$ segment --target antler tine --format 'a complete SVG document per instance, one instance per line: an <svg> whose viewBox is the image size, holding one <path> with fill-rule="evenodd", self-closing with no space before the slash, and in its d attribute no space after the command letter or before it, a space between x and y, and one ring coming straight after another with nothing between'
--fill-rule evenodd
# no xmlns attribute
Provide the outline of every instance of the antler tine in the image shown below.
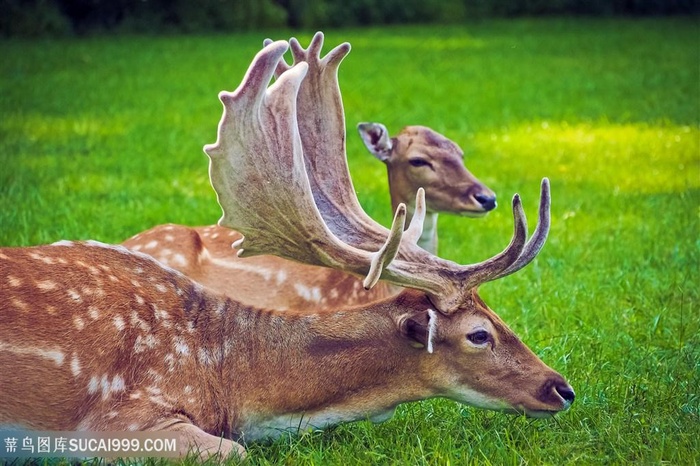
<svg viewBox="0 0 700 466"><path fill-rule="evenodd" d="M274 73L274 77L277 78L283 73L292 67L285 61L284 57L281 57L275 69ZM267 47L269 45L273 43L273 39L266 38L263 42L263 47Z"/></svg>
<svg viewBox="0 0 700 466"><path fill-rule="evenodd" d="M404 233L404 238L407 243L415 243L419 240L423 230L423 226L426 214L425 195L425 191L423 188L419 188L416 194L415 211L408 228Z"/></svg>
<svg viewBox="0 0 700 466"><path fill-rule="evenodd" d="M265 93L268 85L260 86L259 83L269 83L280 60L289 47L288 43L284 41L278 41L276 42L271 42L267 48L268 53L258 53L252 63L238 88L232 93L222 92L219 97L223 102L223 99L242 100L247 99L248 103L256 102L260 102L264 93Z"/></svg>
<svg viewBox="0 0 700 466"><path fill-rule="evenodd" d="M319 31L314 34L308 47L306 50L304 49L296 38L292 37L290 40L290 48L295 62L304 61L309 57L319 59L324 40L324 36L322 32Z"/></svg>
<svg viewBox="0 0 700 466"><path fill-rule="evenodd" d="M395 256L401 241L406 212L404 207L398 208L391 233L377 253L371 253L346 244L328 229L315 204L306 170L297 120L297 96L308 71L308 63L298 63L280 75L274 84L268 88L272 75L287 47L283 41L270 44L256 55L240 86L232 93L222 92L220 96L224 109L215 144L205 146L205 151L210 158L210 178L224 213L219 224L240 230L246 237L235 246L243 246L238 255L272 254L311 264L329 266L361 275L370 274L367 285L372 285Z"/></svg>
<svg viewBox="0 0 700 466"><path fill-rule="evenodd" d="M489 279L490 281L507 276L516 272L527 265L538 255L545 243L549 232L551 221L550 208L551 210L551 198L549 180L545 177L541 183L540 201L538 221L535 230L523 249L519 257L508 267L504 270Z"/></svg>
<svg viewBox="0 0 700 466"><path fill-rule="evenodd" d="M394 259L399 249L405 225L406 207L404 204L400 204L396 211L389 237L381 249L373 255L371 262L370 270L363 283L364 289L371 289L378 281L382 273L386 268Z"/></svg>
<svg viewBox="0 0 700 466"><path fill-rule="evenodd" d="M468 274L467 282L469 288L477 287L481 284L491 280L500 273L514 263L521 254L525 246L528 232L526 218L523 209L521 200L519 195L515 194L512 201L512 208L514 220L514 229L513 236L510 243L502 252L491 258L480 263L464 266L464 273Z"/></svg>

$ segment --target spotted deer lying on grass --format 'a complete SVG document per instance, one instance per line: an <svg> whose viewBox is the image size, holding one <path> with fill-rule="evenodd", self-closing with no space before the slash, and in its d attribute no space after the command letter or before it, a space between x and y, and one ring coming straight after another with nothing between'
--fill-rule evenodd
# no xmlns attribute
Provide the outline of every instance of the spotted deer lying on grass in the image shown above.
<svg viewBox="0 0 700 466"><path fill-rule="evenodd" d="M479 284L511 274L528 264L542 248L549 229L549 184L543 180L538 223L530 240L519 197L512 199L515 227L512 241L503 252L479 264L459 265L430 254L416 245L425 211L423 190L418 190L416 215L405 232L406 206L399 205L389 231L362 212L351 186L338 133L322 133L318 150L303 150L300 134L310 120L338 119L336 70L350 46L342 43L322 59L315 57L284 70L274 84L267 87L288 44L278 40L257 54L237 90L219 94L224 107L216 143L204 148L210 159L210 177L224 214L219 223L247 235L235 244L243 255L266 253L362 275L368 288L381 279L407 288L396 296L359 307L314 314L254 308L207 290L183 275L138 252L94 242L60 242L46 246L0 249L0 423L42 430L88 430L95 431L162 430L179 432L181 454L194 450L203 457L245 452L240 442L278 435L282 432L366 418L385 419L399 403L441 396L479 407L538 416L552 415L570 407L575 393L562 376L543 363L476 294ZM307 93L316 95L314 106L296 96Z"/></svg>
<svg viewBox="0 0 700 466"><path fill-rule="evenodd" d="M398 293L401 289L388 283L381 283L367 291L358 278L338 270L307 265L268 255L239 259L230 244L242 236L237 231L220 226L191 227L170 224L157 226L134 236L123 243L127 248L149 254L164 264L176 269L210 289L227 295L245 303L282 310L291 309L307 309L311 311L333 310L342 305L357 305L382 299ZM401 203L407 206L407 223L413 218L415 193L423 186L426 194L426 219L418 244L433 254L437 252L437 224L438 212L477 217L484 215L497 206L495 194L466 169L463 160L463 153L457 144L431 129L423 126L409 126L391 138L385 126L379 123L360 123L358 130L368 150L387 166L392 205L395 211ZM339 107L335 117L327 121L305 121L301 132L302 146L307 150L314 150L319 134L332 131L339 150L344 150L345 124L339 95L333 103ZM293 38L290 42L295 62L304 62L320 53L323 43L323 35L314 37L307 51ZM306 105L311 105L311 93L302 93L298 98L307 100ZM290 67L282 60L277 69L277 75Z"/></svg>

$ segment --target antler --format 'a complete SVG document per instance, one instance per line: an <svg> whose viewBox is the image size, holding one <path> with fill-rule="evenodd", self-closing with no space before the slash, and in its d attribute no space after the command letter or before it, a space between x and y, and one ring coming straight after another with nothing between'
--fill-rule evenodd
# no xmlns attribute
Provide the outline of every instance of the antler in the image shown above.
<svg viewBox="0 0 700 466"><path fill-rule="evenodd" d="M373 220L364 212L357 199L350 175L346 157L346 136L344 110L338 82L338 68L351 49L350 43L343 43L335 47L321 59L320 55L324 40L323 32L317 32L305 50L295 38L290 39L289 44L295 64L308 63L308 72L300 87L297 100L299 129L309 179L316 204L329 229L345 242L361 249L372 250L377 248L388 234L388 230ZM278 77L291 68L282 58L274 74ZM273 42L269 39L265 39L264 46Z"/></svg>
<svg viewBox="0 0 700 466"><path fill-rule="evenodd" d="M372 286L380 277L396 284L425 291L441 312L450 313L457 309L479 284L513 273L526 265L535 257L545 242L549 226L549 182L543 179L540 201L540 220L533 236L527 241L527 227L519 196L513 198L514 234L510 244L503 252L481 263L463 266L432 255L414 244L420 234L424 212L424 191L419 189L416 202L417 210L412 223L401 240L406 206L398 206L391 232L372 220L359 205L350 178L345 155L345 131L342 101L337 80L337 68L350 49L349 44L342 44L320 59L323 34L317 33L306 51L292 38L291 45L296 65L289 66L281 58L287 49L287 43L266 41L266 46L255 58L242 83L234 93L220 93L224 108L216 144L204 147L211 160L210 175L224 212L220 224L237 229L252 239L233 245L245 247L243 254L274 254L307 263L324 265L367 276L365 286ZM273 86L267 87L276 69L279 77Z"/></svg>
<svg viewBox="0 0 700 466"><path fill-rule="evenodd" d="M236 247L245 245L238 255L272 254L307 263L329 266L368 276L364 286L369 287L378 281L383 269L396 255L403 231L406 212L405 206L398 207L388 239L374 254L341 242L327 227L316 206L305 167L297 122L296 96L308 69L307 63L300 63L284 72L271 87L267 88L276 66L288 47L287 43L280 41L269 45L255 57L240 86L233 93L221 92L219 97L225 108L219 127L216 144L205 146L204 150L210 156L210 178L224 213L219 223L237 229L253 240L238 240Z"/></svg>

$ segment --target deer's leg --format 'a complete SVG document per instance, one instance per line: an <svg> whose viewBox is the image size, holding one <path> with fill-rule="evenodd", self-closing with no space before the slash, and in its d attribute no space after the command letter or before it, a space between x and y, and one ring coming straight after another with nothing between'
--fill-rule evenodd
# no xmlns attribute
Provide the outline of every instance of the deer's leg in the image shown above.
<svg viewBox="0 0 700 466"><path fill-rule="evenodd" d="M217 455L218 459L225 459L233 454L241 459L245 457L245 448L236 442L209 434L205 432L198 427L190 423L179 420L177 423L164 430L177 432L180 433L178 447L180 456L184 457L191 453L197 454L202 461Z"/></svg>
<svg viewBox="0 0 700 466"><path fill-rule="evenodd" d="M138 399L113 405L109 405L92 410L87 416L82 419L76 430L114 432L133 431L170 432L178 434L177 442L178 456L184 457L190 454L195 454L202 460L214 457L223 460L234 454L241 459L245 457L245 448L236 442L210 434L193 424L191 420L184 415L175 413L171 410L159 405L148 402L142 399Z"/></svg>

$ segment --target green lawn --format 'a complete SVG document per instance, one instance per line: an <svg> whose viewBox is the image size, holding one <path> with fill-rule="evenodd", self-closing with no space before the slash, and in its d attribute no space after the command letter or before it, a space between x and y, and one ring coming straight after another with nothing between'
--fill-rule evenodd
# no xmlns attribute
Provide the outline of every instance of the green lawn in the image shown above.
<svg viewBox="0 0 700 466"><path fill-rule="evenodd" d="M483 287L482 296L538 355L568 378L579 396L571 411L549 420L535 420L482 411L439 400L402 406L394 419L378 426L362 422L250 446L250 464L695 464L700 461L700 118L699 28L696 19L631 20L554 19L479 22L463 26L394 28L326 31L326 44L350 41L354 49L339 70L348 124L348 153L358 195L368 212L386 224L391 216L383 167L366 153L353 127L359 121L377 120L395 131L408 124L429 124L463 146L470 169L499 194L502 206L483 220L441 217L440 255L462 262L481 260L499 251L508 242L513 225L507 199L520 191L528 214L534 220L540 177L551 177L553 224L549 242L534 264L515 275ZM221 215L208 181L203 144L214 142L221 109L216 93L235 88L266 35L287 39L289 31L204 37L124 37L0 42L0 244L8 246L90 238L113 243L159 223L210 224ZM312 35L308 32L297 34L305 45Z"/></svg>

